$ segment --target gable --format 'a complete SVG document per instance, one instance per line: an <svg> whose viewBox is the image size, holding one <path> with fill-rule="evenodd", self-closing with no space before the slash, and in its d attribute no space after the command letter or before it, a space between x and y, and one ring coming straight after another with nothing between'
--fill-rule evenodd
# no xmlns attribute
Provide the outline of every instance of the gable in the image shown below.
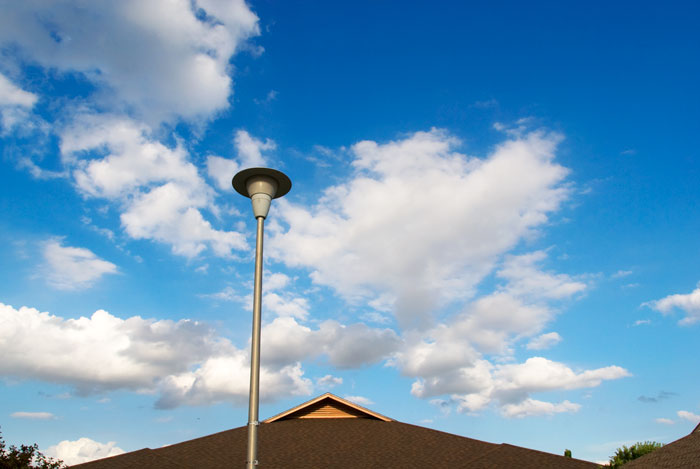
<svg viewBox="0 0 700 469"><path fill-rule="evenodd" d="M391 419L351 402L329 393L325 394L270 418L262 422L269 423L282 420L299 419L347 418L361 418L385 421L393 421Z"/></svg>

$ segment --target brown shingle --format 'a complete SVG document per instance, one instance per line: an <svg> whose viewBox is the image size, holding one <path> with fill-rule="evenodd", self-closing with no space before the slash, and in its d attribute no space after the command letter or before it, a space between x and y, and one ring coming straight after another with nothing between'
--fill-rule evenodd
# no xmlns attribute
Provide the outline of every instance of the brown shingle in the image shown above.
<svg viewBox="0 0 700 469"><path fill-rule="evenodd" d="M142 449L117 456L101 459L87 463L70 466L71 468L90 469L131 469L154 468L162 468L185 469L193 466L183 465L176 461L170 460L150 449Z"/></svg>
<svg viewBox="0 0 700 469"><path fill-rule="evenodd" d="M494 444L394 421L387 422L371 419L300 419L284 420L260 425L258 457L261 467L283 469L348 468L421 468L433 466L456 468L520 467L525 468L596 468L595 464L513 446ZM243 466L245 462L247 429L242 427L150 451L153 455L163 458L162 463L156 459L140 467L179 467L219 469ZM101 460L75 467L83 469L119 469L129 467L127 459L129 454L110 458L110 465L99 465ZM118 465L120 458L124 458L125 466ZM170 461L177 461L178 466L170 465Z"/></svg>
<svg viewBox="0 0 700 469"><path fill-rule="evenodd" d="M625 468L635 469L668 468L700 468L700 432L698 431L699 425L694 431L687 436L666 445L644 456L625 464Z"/></svg>

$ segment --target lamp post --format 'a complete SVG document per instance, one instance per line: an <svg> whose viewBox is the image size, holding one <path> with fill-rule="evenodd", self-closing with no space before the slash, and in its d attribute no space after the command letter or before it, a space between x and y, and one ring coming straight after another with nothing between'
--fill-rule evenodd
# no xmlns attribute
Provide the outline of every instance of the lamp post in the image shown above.
<svg viewBox="0 0 700 469"><path fill-rule="evenodd" d="M288 193L292 185L291 181L286 175L279 171L267 168L249 168L239 172L233 177L232 184L234 189L242 195L251 199L254 215L257 221L254 285L253 319L252 330L249 400L248 441L246 467L251 469L258 464L257 457L257 439L259 403L260 353L261 319L262 273L264 221L268 214L272 199L281 197Z"/></svg>

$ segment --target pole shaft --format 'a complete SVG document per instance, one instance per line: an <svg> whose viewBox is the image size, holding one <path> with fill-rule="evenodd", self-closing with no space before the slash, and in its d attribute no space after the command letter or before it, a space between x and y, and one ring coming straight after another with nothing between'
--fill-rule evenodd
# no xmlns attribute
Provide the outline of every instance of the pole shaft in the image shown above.
<svg viewBox="0 0 700 469"><path fill-rule="evenodd" d="M250 469L254 468L258 464L257 457L257 439L259 404L260 353L262 287L264 219L263 217L257 217L257 231L255 261L253 316L251 351L250 386L249 399L248 440L247 458L246 467Z"/></svg>

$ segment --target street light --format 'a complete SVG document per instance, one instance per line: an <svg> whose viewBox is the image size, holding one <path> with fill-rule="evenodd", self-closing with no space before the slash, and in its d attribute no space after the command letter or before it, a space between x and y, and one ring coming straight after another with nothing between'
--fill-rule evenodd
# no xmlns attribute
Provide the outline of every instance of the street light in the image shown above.
<svg viewBox="0 0 700 469"><path fill-rule="evenodd" d="M242 195L251 199L254 215L257 221L254 286L253 319L251 349L251 359L249 400L248 441L246 467L251 469L258 464L257 457L257 437L259 405L260 349L261 322L262 270L264 219L267 217L272 199L281 197L288 193L292 185L291 181L286 175L279 171L267 168L250 168L238 172L232 179L233 188Z"/></svg>

